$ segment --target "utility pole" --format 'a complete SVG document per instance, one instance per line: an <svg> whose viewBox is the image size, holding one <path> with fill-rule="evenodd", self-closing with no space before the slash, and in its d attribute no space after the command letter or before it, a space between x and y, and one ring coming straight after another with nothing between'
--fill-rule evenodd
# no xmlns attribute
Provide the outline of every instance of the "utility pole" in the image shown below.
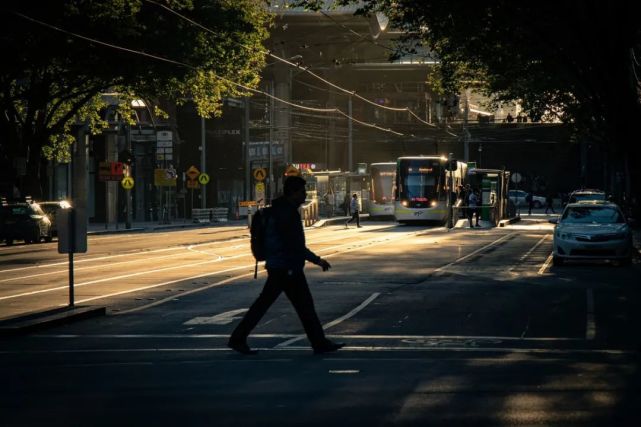
<svg viewBox="0 0 641 427"><path fill-rule="evenodd" d="M131 125L125 123L126 129L125 128L126 136L126 145L128 153L131 157L127 159L128 163L126 167L126 176L131 176L131 168L134 161L134 158L132 150L131 137ZM125 190L126 198L126 218L125 225L126 229L132 229L132 201L131 190Z"/></svg>
<svg viewBox="0 0 641 427"><path fill-rule="evenodd" d="M352 96L350 95L348 99L348 113L349 117L348 122L348 171L353 171L353 149L352 126Z"/></svg>
<svg viewBox="0 0 641 427"><path fill-rule="evenodd" d="M249 200L251 196L250 193L250 161L249 156L250 120L250 98L246 96L244 107L245 107L244 124L244 136L245 148L244 152L245 164L244 166L245 174L244 200Z"/></svg>
<svg viewBox="0 0 641 427"><path fill-rule="evenodd" d="M469 98L470 90L466 88L465 95L464 113L463 128L464 155L464 159L466 162L469 161L469 150L470 134L468 128L469 104Z"/></svg>
<svg viewBox="0 0 641 427"><path fill-rule="evenodd" d="M206 127L205 118L201 116L201 173L206 173ZM206 209L206 186L202 185L201 188L201 207Z"/></svg>
<svg viewBox="0 0 641 427"><path fill-rule="evenodd" d="M268 158L269 160L267 184L267 200L270 204L272 201L272 197L274 189L273 183L274 181L273 163L272 152L272 145L274 138L274 81L272 80L269 86L269 93L272 95L269 99L269 151Z"/></svg>

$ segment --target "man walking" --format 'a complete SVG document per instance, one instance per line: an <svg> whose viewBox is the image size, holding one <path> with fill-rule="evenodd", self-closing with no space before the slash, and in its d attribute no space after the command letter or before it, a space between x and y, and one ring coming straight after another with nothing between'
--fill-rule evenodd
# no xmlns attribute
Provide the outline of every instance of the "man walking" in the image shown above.
<svg viewBox="0 0 641 427"><path fill-rule="evenodd" d="M479 212L478 208L479 202L478 194L476 189L472 189L468 195L468 219L470 228L474 228L473 222L473 218L476 214L476 222L475 226L480 228L479 219Z"/></svg>
<svg viewBox="0 0 641 427"><path fill-rule="evenodd" d="M345 227L348 228L348 224L355 220L357 225L357 228L361 228L360 224L359 213L359 208L358 197L356 193L354 193L351 200L350 205L350 210L352 217L347 221L346 222Z"/></svg>
<svg viewBox="0 0 641 427"><path fill-rule="evenodd" d="M314 351L317 354L332 352L341 348L345 344L332 342L326 338L321 324L316 313L313 301L303 269L306 260L321 267L325 271L332 267L327 261L316 255L306 247L304 232L298 208L306 200L305 179L297 176L290 176L284 182L284 196L274 199L272 203L271 213L267 219L265 234L265 265L268 275L265 285L261 293L230 336L228 347L240 353L249 355L258 353L247 345L247 338L269 308L283 291L295 308Z"/></svg>

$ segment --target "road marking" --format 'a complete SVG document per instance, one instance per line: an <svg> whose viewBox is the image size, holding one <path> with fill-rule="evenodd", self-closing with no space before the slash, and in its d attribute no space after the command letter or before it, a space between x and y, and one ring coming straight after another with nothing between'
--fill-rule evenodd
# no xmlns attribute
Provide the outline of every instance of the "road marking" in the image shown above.
<svg viewBox="0 0 641 427"><path fill-rule="evenodd" d="M434 270L434 273L441 272L445 271L448 268L469 258L474 256L479 253L511 237L518 233L514 232L510 232L512 233L507 234L496 240L478 249L467 255L457 259L454 261L438 268Z"/></svg>
<svg viewBox="0 0 641 427"><path fill-rule="evenodd" d="M364 334L350 334L338 335L328 334L327 338L362 340L442 340L508 341L529 342L574 342L585 341L584 338L562 337L535 337L523 338L515 336L484 336L438 335L397 335L375 334L370 335ZM73 339L85 338L83 339L212 339L219 338L224 339L229 337L229 334L83 334L38 334L31 337L38 338ZM295 338L301 334L259 334L251 334L252 338L262 339L285 338Z"/></svg>
<svg viewBox="0 0 641 427"><path fill-rule="evenodd" d="M328 329L354 316L368 305L381 294L377 292L375 292L358 306L346 314L323 325L324 330ZM300 335L295 338L293 338L277 345L277 347L285 347L306 337L306 335Z"/></svg>
<svg viewBox="0 0 641 427"><path fill-rule="evenodd" d="M329 370L328 373L333 374L356 374L360 373L360 370L355 370Z"/></svg>
<svg viewBox="0 0 641 427"><path fill-rule="evenodd" d="M587 289L586 302L587 315L586 316L586 340L594 340L596 335L596 328L594 312L594 297L592 289Z"/></svg>
<svg viewBox="0 0 641 427"><path fill-rule="evenodd" d="M538 272L539 275L543 274L548 268L550 265L553 259L553 253L550 253L546 260L541 267Z"/></svg>
<svg viewBox="0 0 641 427"><path fill-rule="evenodd" d="M249 308L242 308L240 309L233 310L216 315L208 317L196 317L188 321L183 323L183 325L224 325L232 323L235 320L243 317L237 315L247 312Z"/></svg>
<svg viewBox="0 0 641 427"><path fill-rule="evenodd" d="M510 273L524 261L531 255L533 251L537 249L547 238L550 234L545 234L534 246L523 255L519 258L519 264L515 264L510 267L507 271Z"/></svg>
<svg viewBox="0 0 641 427"><path fill-rule="evenodd" d="M435 347L401 346L347 346L338 351L343 353L348 352L433 352L466 353L485 353L560 354L564 355L581 354L626 355L634 356L639 353L635 350L601 349L551 349L537 348L491 347L440 348ZM64 349L58 350L54 349L36 350L0 350L0 354L7 355L34 354L89 354L112 353L169 353L188 352L192 353L201 352L230 352L234 351L226 347L209 347L203 348L195 347L173 348L153 348L129 348L107 349ZM310 351L310 347L302 346L300 347L252 347L264 352L293 351ZM242 362L249 362L263 359L254 359L242 358ZM344 360L340 358L336 360Z"/></svg>

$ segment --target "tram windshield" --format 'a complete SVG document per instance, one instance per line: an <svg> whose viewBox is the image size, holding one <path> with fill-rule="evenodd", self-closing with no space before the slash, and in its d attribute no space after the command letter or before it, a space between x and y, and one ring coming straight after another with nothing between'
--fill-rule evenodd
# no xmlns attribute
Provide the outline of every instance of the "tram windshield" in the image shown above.
<svg viewBox="0 0 641 427"><path fill-rule="evenodd" d="M399 164L400 182L399 189L401 199L418 202L426 202L438 198L440 189L442 185L441 178L444 174L440 162L433 159L402 159Z"/></svg>
<svg viewBox="0 0 641 427"><path fill-rule="evenodd" d="M391 164L370 165L371 185L371 200L379 204L393 203L393 190L395 174L396 164L390 163Z"/></svg>

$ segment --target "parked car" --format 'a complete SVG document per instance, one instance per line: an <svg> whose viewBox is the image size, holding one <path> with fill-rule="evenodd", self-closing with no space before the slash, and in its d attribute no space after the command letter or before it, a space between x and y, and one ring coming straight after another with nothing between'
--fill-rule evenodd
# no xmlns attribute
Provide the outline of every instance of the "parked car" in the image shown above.
<svg viewBox="0 0 641 427"><path fill-rule="evenodd" d="M582 201L607 201L606 193L602 190L590 189L582 189L580 190L576 190L571 193L569 197L568 203L574 203Z"/></svg>
<svg viewBox="0 0 641 427"><path fill-rule="evenodd" d="M52 235L57 237L57 215L59 210L63 209L67 209L71 208L71 204L68 202L63 200L61 201L50 201L38 202L38 204L47 215L51 221L52 229Z"/></svg>
<svg viewBox="0 0 641 427"><path fill-rule="evenodd" d="M549 221L556 224L554 231L553 244L553 265L560 265L569 260L580 260L603 259L617 260L622 264L630 264L633 253L632 233L621 210L616 204L600 201L585 201L566 205L561 217Z"/></svg>
<svg viewBox="0 0 641 427"><path fill-rule="evenodd" d="M14 240L24 240L26 243L39 242L43 239L49 243L52 239L51 221L37 203L12 203L0 206L0 241L4 240L8 246L12 244Z"/></svg>
<svg viewBox="0 0 641 427"><path fill-rule="evenodd" d="M528 192L521 190L508 190L508 198L517 206L528 206L528 202L526 202L526 197ZM533 195L533 208L539 208L545 205L545 197Z"/></svg>

